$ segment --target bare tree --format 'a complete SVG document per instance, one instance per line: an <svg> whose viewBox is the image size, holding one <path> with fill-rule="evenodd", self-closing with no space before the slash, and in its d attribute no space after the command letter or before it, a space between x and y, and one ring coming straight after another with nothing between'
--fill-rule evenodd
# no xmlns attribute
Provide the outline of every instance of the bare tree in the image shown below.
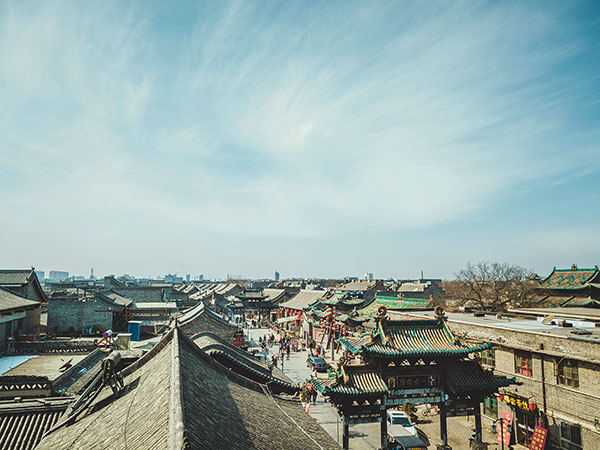
<svg viewBox="0 0 600 450"><path fill-rule="evenodd" d="M517 265L511 265L507 263L499 263L486 261L475 264L468 263L466 267L455 274L455 280L444 284L447 297L455 299L459 305L474 306L484 310L498 311L503 310L510 306L517 306L528 302L533 292L533 286L529 279L530 271Z"/></svg>

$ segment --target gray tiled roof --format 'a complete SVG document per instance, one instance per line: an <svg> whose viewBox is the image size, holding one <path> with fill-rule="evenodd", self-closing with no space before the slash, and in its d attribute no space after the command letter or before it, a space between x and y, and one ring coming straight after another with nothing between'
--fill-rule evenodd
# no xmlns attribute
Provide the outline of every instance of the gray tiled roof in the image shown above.
<svg viewBox="0 0 600 450"><path fill-rule="evenodd" d="M260 390L237 383L234 375L222 369L176 327L168 333L157 345L136 364L125 370L125 388L120 397L115 398L109 388L105 388L91 405L90 410L70 425L56 430L39 443L38 450L83 448L91 450L102 449L185 449L304 450L308 449L339 450L339 446L301 407L299 403L274 397Z"/></svg>
<svg viewBox="0 0 600 450"><path fill-rule="evenodd" d="M290 308L300 310L307 308L312 304L319 298L325 294L325 291L321 290L300 290L298 294L288 301L279 306L286 308Z"/></svg>
<svg viewBox="0 0 600 450"><path fill-rule="evenodd" d="M0 449L13 449L28 450L32 449L37 445L43 434L55 424L73 399L73 397L63 397L59 398L25 399L18 401L0 401Z"/></svg>
<svg viewBox="0 0 600 450"><path fill-rule="evenodd" d="M190 336L205 332L210 332L227 342L232 342L234 334L238 330L237 326L226 321L208 308L203 303L199 303L198 305L186 311L182 316L177 319L179 325L184 332Z"/></svg>
<svg viewBox="0 0 600 450"><path fill-rule="evenodd" d="M0 271L0 285L19 285L26 284L30 275L31 275L32 269L17 270L5 269Z"/></svg>
<svg viewBox="0 0 600 450"><path fill-rule="evenodd" d="M39 305L39 302L33 301L20 296L9 290L0 287L0 310L8 310L33 306Z"/></svg>

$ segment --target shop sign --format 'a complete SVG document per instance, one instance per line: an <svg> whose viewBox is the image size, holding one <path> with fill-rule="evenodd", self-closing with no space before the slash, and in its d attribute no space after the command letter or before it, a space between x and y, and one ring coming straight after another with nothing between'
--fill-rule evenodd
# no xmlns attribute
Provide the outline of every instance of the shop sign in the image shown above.
<svg viewBox="0 0 600 450"><path fill-rule="evenodd" d="M548 431L546 429L539 426L535 426L534 432L531 439L529 450L544 450Z"/></svg>
<svg viewBox="0 0 600 450"><path fill-rule="evenodd" d="M525 411L529 412L535 410L535 405L513 394L509 393L503 393L504 401L508 404ZM533 406L533 408L530 407Z"/></svg>
<svg viewBox="0 0 600 450"><path fill-rule="evenodd" d="M391 376L387 377L387 384L389 389L399 389L422 388L427 388L434 387L438 386L438 375L426 375L424 376Z"/></svg>
<svg viewBox="0 0 600 450"><path fill-rule="evenodd" d="M503 411L501 415L501 427L498 427L497 442L504 443L505 446L508 446L510 444L513 418L513 414Z"/></svg>

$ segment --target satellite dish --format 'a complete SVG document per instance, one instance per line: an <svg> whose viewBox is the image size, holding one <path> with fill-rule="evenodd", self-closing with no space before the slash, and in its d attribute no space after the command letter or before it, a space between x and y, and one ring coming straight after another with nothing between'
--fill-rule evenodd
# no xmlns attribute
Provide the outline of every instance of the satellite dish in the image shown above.
<svg viewBox="0 0 600 450"><path fill-rule="evenodd" d="M542 323L545 325L547 325L555 319L555 314L550 314L543 319Z"/></svg>

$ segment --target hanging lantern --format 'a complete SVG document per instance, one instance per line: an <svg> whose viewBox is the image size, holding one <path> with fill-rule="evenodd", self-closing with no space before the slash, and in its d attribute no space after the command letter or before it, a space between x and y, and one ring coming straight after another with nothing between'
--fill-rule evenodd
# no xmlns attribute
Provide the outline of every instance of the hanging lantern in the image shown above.
<svg viewBox="0 0 600 450"><path fill-rule="evenodd" d="M528 404L529 410L533 411L537 408L536 407L535 403L531 400L529 400Z"/></svg>
<svg viewBox="0 0 600 450"><path fill-rule="evenodd" d="M504 401L504 395L502 394L499 395L499 400L502 401Z"/></svg>

